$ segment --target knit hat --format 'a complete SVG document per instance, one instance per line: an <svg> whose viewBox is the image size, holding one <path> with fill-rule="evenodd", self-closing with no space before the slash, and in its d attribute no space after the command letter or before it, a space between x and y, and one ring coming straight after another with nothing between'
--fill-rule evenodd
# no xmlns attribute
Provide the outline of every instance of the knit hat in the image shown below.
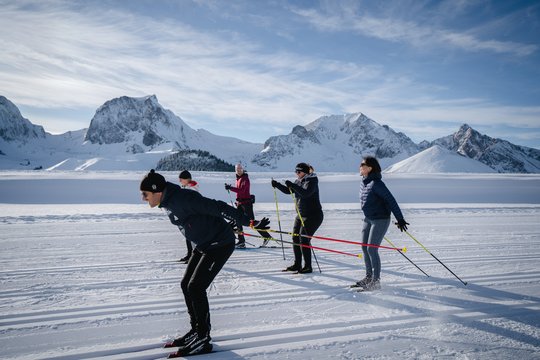
<svg viewBox="0 0 540 360"><path fill-rule="evenodd" d="M154 169L151 169L149 173L144 177L140 184L140 191L148 191L154 193L159 192L163 192L166 185L166 181L164 177L160 174L156 173Z"/></svg>
<svg viewBox="0 0 540 360"><path fill-rule="evenodd" d="M188 180L192 179L191 173L187 170L183 170L179 175L179 179L184 179Z"/></svg>
<svg viewBox="0 0 540 360"><path fill-rule="evenodd" d="M295 171L301 171L307 174L309 174L309 165L305 163L298 163L296 166Z"/></svg>

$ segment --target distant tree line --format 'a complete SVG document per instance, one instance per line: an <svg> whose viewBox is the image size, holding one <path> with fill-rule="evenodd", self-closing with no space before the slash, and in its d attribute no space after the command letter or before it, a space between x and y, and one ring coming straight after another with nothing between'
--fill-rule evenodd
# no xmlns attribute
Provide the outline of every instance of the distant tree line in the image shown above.
<svg viewBox="0 0 540 360"><path fill-rule="evenodd" d="M169 171L179 171L185 169L192 171L234 171L234 166L218 158L206 151L198 150L181 150L176 153L165 157L158 161L156 168L156 170Z"/></svg>

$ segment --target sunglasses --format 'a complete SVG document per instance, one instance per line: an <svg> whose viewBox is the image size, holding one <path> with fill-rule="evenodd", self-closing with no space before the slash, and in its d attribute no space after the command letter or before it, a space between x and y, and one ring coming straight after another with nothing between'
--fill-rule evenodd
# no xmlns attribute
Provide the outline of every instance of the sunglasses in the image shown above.
<svg viewBox="0 0 540 360"><path fill-rule="evenodd" d="M141 193L143 200L147 200L149 195L149 193L145 191L141 192Z"/></svg>

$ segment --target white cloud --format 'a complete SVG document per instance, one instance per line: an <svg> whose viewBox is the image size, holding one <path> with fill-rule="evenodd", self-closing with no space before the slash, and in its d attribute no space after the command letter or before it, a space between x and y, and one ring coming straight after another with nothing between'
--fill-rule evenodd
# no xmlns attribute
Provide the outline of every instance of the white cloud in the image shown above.
<svg viewBox="0 0 540 360"><path fill-rule="evenodd" d="M293 11L321 31L343 32L352 31L362 35L392 42L406 43L419 48L436 47L453 47L469 52L487 51L497 53L506 53L518 56L529 56L538 50L538 46L533 44L525 44L508 41L500 41L491 39L485 40L466 32L455 31L419 25L416 22L387 17L377 17L365 14L355 14L355 9L347 8L351 11L345 14L339 10L337 15L333 12L325 13L312 9L294 9Z"/></svg>
<svg viewBox="0 0 540 360"><path fill-rule="evenodd" d="M503 106L493 104L481 99L461 99L450 101L444 101L426 98L411 101L410 107L395 108L379 107L367 107L368 115L380 123L389 125L396 130L401 131L410 136L415 141L427 140L431 141L439 137L448 135L456 131L461 124L465 123L480 131L485 130L488 136L503 138L518 144L523 144L525 140L533 146L538 147L538 137L525 135L529 133L538 134L538 120L540 116L540 107L536 106L525 107Z"/></svg>
<svg viewBox="0 0 540 360"><path fill-rule="evenodd" d="M339 99L341 91L305 79L302 75L310 72L319 76L326 76L334 82L342 78L373 78L380 71L375 68L329 60L314 59L284 52L263 54L257 45L238 38L229 39L218 35L208 35L183 24L172 21L160 21L113 11L98 12L87 8L77 12L62 4L57 6L45 6L34 11L24 10L13 5L4 7L0 11L6 29L0 37L5 52L0 62L0 87L9 89L9 94L18 102L33 106L50 107L100 105L110 98L122 95L138 96L156 93L161 101L183 116L209 116L219 119L241 118L248 119L258 118L268 122L281 122L309 113L324 112L329 109L317 105L331 99Z"/></svg>
<svg viewBox="0 0 540 360"><path fill-rule="evenodd" d="M283 50L269 51L237 34L220 32L206 33L174 20L161 20L110 10L86 8L71 9L70 3L47 3L43 5L21 6L11 2L0 7L3 30L0 34L0 45L3 51L0 61L0 88L6 91L5 95L17 104L45 108L85 107L95 109L106 101L122 95L137 96L156 94L163 106L170 109L194 127L204 127L211 131L226 135L249 129L257 133L258 137L237 135L247 140L262 141L272 134L272 129L288 129L294 125L307 123L322 115L361 111L375 120L409 133L427 134L425 124L443 122L443 128L433 125L430 138L446 135L447 123L503 121L505 113L514 123L527 127L539 118L540 108L503 108L480 99L457 100L452 102L436 100L435 95L440 89L433 85L415 83L414 79L389 73L381 66L359 64L305 56ZM428 31L411 24L391 24L368 18L363 26L372 30L374 36L420 42L429 36ZM325 21L328 28L342 29L343 24L333 17L324 20L318 13L304 14L316 20ZM465 36L449 40L469 47L474 46L474 40ZM476 46L484 46L491 51L501 44L481 42ZM52 119L44 117L29 119L43 125ZM67 127L65 131L79 129L80 118L77 127ZM267 129L268 135L262 135L262 129ZM55 123L58 132L60 118Z"/></svg>

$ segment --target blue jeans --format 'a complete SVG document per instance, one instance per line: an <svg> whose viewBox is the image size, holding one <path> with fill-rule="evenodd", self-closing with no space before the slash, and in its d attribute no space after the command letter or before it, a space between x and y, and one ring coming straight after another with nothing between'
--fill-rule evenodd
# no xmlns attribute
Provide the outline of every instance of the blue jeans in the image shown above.
<svg viewBox="0 0 540 360"><path fill-rule="evenodd" d="M363 223L362 234L362 242L366 244L376 245L380 245L387 231L390 224L390 218L384 219L376 219L374 220L365 218ZM362 247L366 269L366 275L375 279L380 279L381 265L380 258L378 252L379 248L375 247L362 246Z"/></svg>

